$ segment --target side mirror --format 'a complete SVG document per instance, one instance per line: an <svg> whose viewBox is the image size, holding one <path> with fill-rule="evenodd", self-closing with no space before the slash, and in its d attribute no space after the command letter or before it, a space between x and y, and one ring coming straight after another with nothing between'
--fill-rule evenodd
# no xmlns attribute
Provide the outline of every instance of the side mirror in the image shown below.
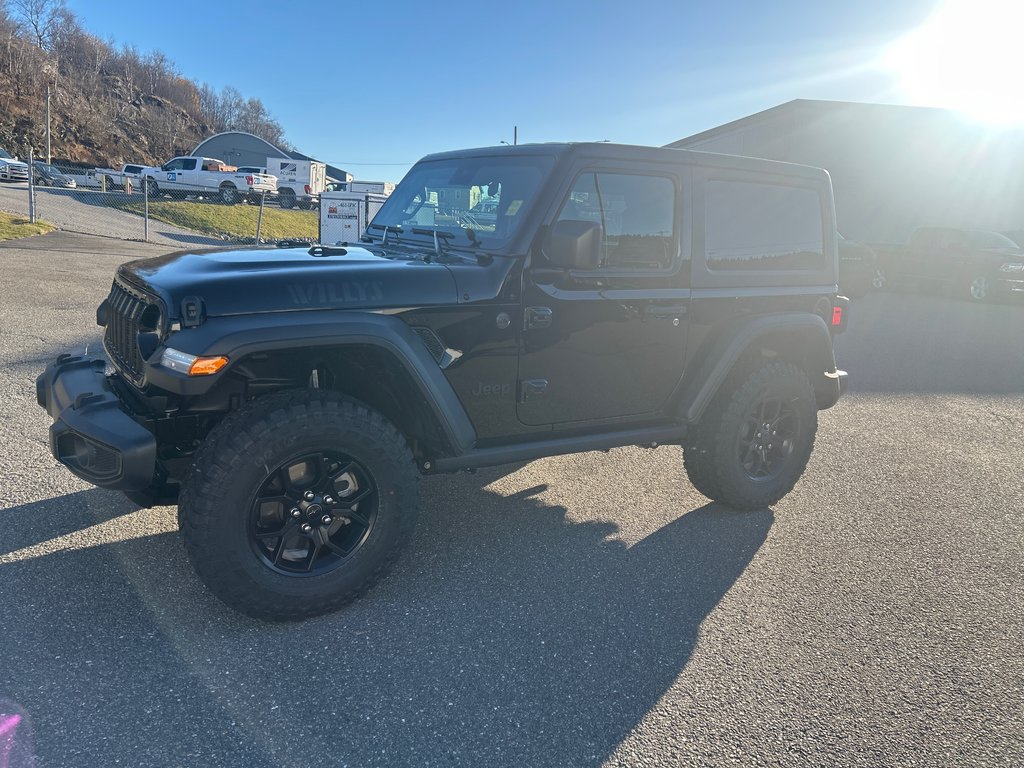
<svg viewBox="0 0 1024 768"><path fill-rule="evenodd" d="M603 229L597 222L574 220L563 220L555 223L551 228L545 241L543 250L546 257L553 266L565 269L582 270L594 270L600 266Z"/></svg>

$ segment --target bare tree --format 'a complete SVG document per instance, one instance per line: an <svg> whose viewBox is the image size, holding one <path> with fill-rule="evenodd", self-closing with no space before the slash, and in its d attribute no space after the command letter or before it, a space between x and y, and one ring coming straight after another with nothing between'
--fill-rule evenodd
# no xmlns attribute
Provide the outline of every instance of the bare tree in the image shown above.
<svg viewBox="0 0 1024 768"><path fill-rule="evenodd" d="M10 6L14 12L15 17L27 27L36 45L40 48L45 50L49 48L53 38L55 23L67 12L65 0L10 0Z"/></svg>

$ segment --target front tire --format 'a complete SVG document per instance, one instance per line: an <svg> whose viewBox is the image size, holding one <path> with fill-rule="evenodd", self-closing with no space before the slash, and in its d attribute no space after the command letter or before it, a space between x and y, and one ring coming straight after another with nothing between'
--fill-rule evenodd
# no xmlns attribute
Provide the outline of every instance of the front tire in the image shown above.
<svg viewBox="0 0 1024 768"><path fill-rule="evenodd" d="M709 411L697 428L694 443L687 446L685 456L687 471L697 491L736 510L757 510L773 505L792 490L805 468L812 449L817 427L817 409L813 389L805 371L791 363L773 363L756 370L737 386L722 405Z"/></svg>
<svg viewBox="0 0 1024 768"><path fill-rule="evenodd" d="M414 460L405 439L389 421L363 404L333 393L314 390L297 390L261 398L229 415L208 437L195 456L191 472L182 489L179 516L187 551L200 580L227 605L252 617L271 621L296 620L336 610L368 590L390 567L413 531L418 509L418 486Z"/></svg>

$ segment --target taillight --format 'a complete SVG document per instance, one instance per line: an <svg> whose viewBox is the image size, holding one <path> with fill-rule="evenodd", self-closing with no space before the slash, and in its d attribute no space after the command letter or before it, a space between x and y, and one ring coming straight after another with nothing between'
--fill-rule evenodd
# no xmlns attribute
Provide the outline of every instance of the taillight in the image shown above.
<svg viewBox="0 0 1024 768"><path fill-rule="evenodd" d="M308 185L304 185L305 194L309 195L310 193L311 195L310 185L306 184Z"/></svg>
<svg viewBox="0 0 1024 768"><path fill-rule="evenodd" d="M833 334L838 334L846 330L849 318L849 298L842 296L836 296L832 298L831 307L831 316L830 329ZM823 318L828 319L827 313Z"/></svg>
<svg viewBox="0 0 1024 768"><path fill-rule="evenodd" d="M253 184L253 176L249 175L248 174L245 178L246 180L246 184L250 186L254 185Z"/></svg>

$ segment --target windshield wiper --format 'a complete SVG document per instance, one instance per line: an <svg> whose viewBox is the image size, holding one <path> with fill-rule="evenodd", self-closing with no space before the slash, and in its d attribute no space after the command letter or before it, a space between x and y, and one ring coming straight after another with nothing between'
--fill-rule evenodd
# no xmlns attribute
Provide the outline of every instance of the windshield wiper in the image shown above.
<svg viewBox="0 0 1024 768"><path fill-rule="evenodd" d="M400 225L395 225L371 223L367 228L370 229L374 229L383 230L382 245L387 245L387 237L389 232L394 232L397 236L403 233L403 231ZM399 242L396 238L396 243Z"/></svg>
<svg viewBox="0 0 1024 768"><path fill-rule="evenodd" d="M436 229L418 228L414 228L410 231L414 234L432 236L434 245L435 255L439 258L442 254L441 245L441 241L446 241L454 237L453 233L445 231L439 231Z"/></svg>

